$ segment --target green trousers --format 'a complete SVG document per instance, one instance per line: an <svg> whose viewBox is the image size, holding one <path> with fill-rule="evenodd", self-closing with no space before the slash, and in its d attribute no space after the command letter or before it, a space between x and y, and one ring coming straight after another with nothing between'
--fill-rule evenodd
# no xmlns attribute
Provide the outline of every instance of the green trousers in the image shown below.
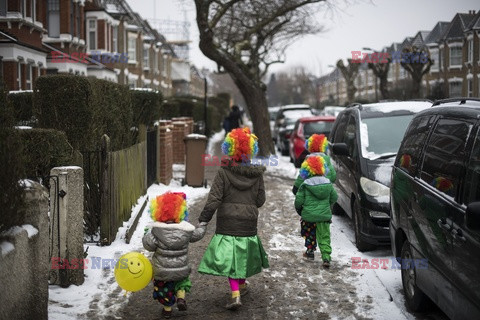
<svg viewBox="0 0 480 320"><path fill-rule="evenodd" d="M328 260L326 261L331 261L331 256L332 248L331 250L330 229L330 222L317 222L316 225L316 238L319 249L321 253L322 259L323 261Z"/></svg>

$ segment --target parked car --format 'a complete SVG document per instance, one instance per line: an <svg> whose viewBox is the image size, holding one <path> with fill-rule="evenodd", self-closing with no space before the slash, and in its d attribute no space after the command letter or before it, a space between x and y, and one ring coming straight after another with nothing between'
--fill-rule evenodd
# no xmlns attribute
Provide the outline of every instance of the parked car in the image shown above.
<svg viewBox="0 0 480 320"><path fill-rule="evenodd" d="M480 319L480 120L480 100L466 99L459 98L436 102L433 107L416 115L411 122L402 141L392 172L390 234L393 253L402 264L401 276L407 306L413 311L420 311L429 297L452 319Z"/></svg>
<svg viewBox="0 0 480 320"><path fill-rule="evenodd" d="M320 134L324 134L328 137L333 126L335 120L335 116L314 116L310 117L304 117L297 120L291 135L289 139L289 153L291 162L295 163L305 149L305 142L311 135L315 133Z"/></svg>
<svg viewBox="0 0 480 320"><path fill-rule="evenodd" d="M338 115L330 135L331 149L331 159L337 173L335 184L338 195L337 203L334 207L334 213L342 209L352 218L354 226L356 245L360 251L366 251L374 249L378 245L388 245L390 241L389 233L390 205L389 191L392 166L399 147L407 126L416 113L431 106L431 102L409 101L405 102L389 102L363 105L359 104L348 107Z"/></svg>
<svg viewBox="0 0 480 320"><path fill-rule="evenodd" d="M338 116L339 113L345 109L345 107L337 106L326 106L321 110L320 115L331 116Z"/></svg>
<svg viewBox="0 0 480 320"><path fill-rule="evenodd" d="M304 104L302 105L287 105L280 108L277 114L276 121L275 119L274 134L277 148L281 153L283 155L288 155L288 140L296 122L299 118L313 115L312 110L309 106Z"/></svg>
<svg viewBox="0 0 480 320"><path fill-rule="evenodd" d="M272 135L273 140L275 141L276 139L274 134L274 127L275 121L278 111L280 108L280 106L276 106L274 107L270 107L268 108L269 116L270 128Z"/></svg>

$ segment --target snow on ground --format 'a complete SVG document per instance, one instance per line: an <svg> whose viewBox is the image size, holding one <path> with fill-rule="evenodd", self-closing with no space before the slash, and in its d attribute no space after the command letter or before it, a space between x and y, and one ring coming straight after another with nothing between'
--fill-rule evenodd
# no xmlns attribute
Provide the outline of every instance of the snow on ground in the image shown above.
<svg viewBox="0 0 480 320"><path fill-rule="evenodd" d="M331 227L332 261L332 271L338 266L340 272L349 271L344 275L349 277L344 280L354 285L358 301L363 303L357 303L356 314L366 318L381 319L416 319L406 310L404 297L402 293L401 271L392 267L393 256L389 247L382 247L373 251L364 253L359 252L355 246L354 233L350 218L345 216L333 216ZM274 225L273 235L268 244L268 255L273 258L281 251L299 252L304 249L304 241L299 234L299 220L291 219L292 226L288 230L292 232L285 232L285 226ZM278 197L284 199L284 203L278 203L276 208L270 213L275 220L281 220L283 214L291 215L294 196L289 187ZM274 175L294 179L299 171L290 163L288 157L279 156L279 165L275 167L270 167L266 170ZM358 269L354 269L352 265L352 258L359 259ZM280 272L272 272L271 277L283 277ZM377 259L378 267L372 265L373 259ZM388 268L382 269L381 259L387 259L382 263ZM328 305L323 308L319 306L320 310L328 310ZM316 256L320 259L320 254L317 249ZM319 280L312 276L311 281ZM365 304L372 307L365 309Z"/></svg>
<svg viewBox="0 0 480 320"><path fill-rule="evenodd" d="M298 171L290 161L289 156L283 156L279 153L275 154L277 155L272 155L269 162L269 166L267 168L267 174L270 174L290 178L295 180L298 174Z"/></svg>
<svg viewBox="0 0 480 320"><path fill-rule="evenodd" d="M90 318L94 315L97 319L112 314L128 301L128 296L124 296L125 292L117 284L114 277L112 261L103 260L109 264L110 268L99 268L92 264L92 259L96 257L103 259L117 259L124 254L132 251L147 252L143 249L142 242L145 227L152 221L148 212L148 204L143 212L139 212L148 195L149 199L168 191L177 192L184 192L187 196L187 207L195 206L195 201L208 193L210 189L202 188L195 188L187 186L182 187L179 181L175 179L169 185L155 184L149 187L146 195L139 198L137 203L132 209L132 216L128 222L124 222L124 226L120 228L115 239L111 245L102 247L93 245L85 245L85 250L88 246L88 253L85 272L85 282L79 286L72 285L66 289L56 286L49 286L49 319L69 319ZM141 214L137 228L132 237L129 244L126 244L124 239L127 228L133 221L137 214ZM175 166L176 170L181 170L183 166ZM89 315L88 311L94 308L94 313Z"/></svg>

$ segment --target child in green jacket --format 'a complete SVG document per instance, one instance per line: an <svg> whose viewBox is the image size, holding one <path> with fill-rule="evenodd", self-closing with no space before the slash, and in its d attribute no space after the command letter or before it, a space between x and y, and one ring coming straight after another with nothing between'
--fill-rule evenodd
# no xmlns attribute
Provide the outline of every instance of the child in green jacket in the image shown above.
<svg viewBox="0 0 480 320"><path fill-rule="evenodd" d="M338 196L330 180L326 177L328 174L328 167L325 160L322 156L311 155L301 164L300 174L304 180L297 192L294 205L301 218L301 233L305 240L306 252L302 255L309 260L314 260L314 252L317 246L317 241L321 253L324 267L329 268L331 259L330 230L330 225L332 217L331 207L336 201Z"/></svg>
<svg viewBox="0 0 480 320"><path fill-rule="evenodd" d="M305 143L305 149L296 162L301 161L299 165L295 167L300 167L306 158L312 156L316 156L318 155L323 157L325 161L328 168L327 178L333 183L335 182L336 178L336 172L331 162L330 158L327 154L328 146L328 142L327 137L323 134L314 134L308 138ZM294 184L292 192L296 194L300 185L302 184L304 179L299 174Z"/></svg>

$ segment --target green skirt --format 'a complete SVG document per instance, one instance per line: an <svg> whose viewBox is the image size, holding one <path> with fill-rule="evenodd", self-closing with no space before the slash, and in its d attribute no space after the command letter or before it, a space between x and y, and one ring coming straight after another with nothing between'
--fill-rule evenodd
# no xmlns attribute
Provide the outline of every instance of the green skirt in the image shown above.
<svg viewBox="0 0 480 320"><path fill-rule="evenodd" d="M198 270L201 273L229 277L235 279L244 279L261 272L263 268L268 268L269 266L267 255L258 236L254 236L244 237L215 234L212 238L200 263Z"/></svg>

